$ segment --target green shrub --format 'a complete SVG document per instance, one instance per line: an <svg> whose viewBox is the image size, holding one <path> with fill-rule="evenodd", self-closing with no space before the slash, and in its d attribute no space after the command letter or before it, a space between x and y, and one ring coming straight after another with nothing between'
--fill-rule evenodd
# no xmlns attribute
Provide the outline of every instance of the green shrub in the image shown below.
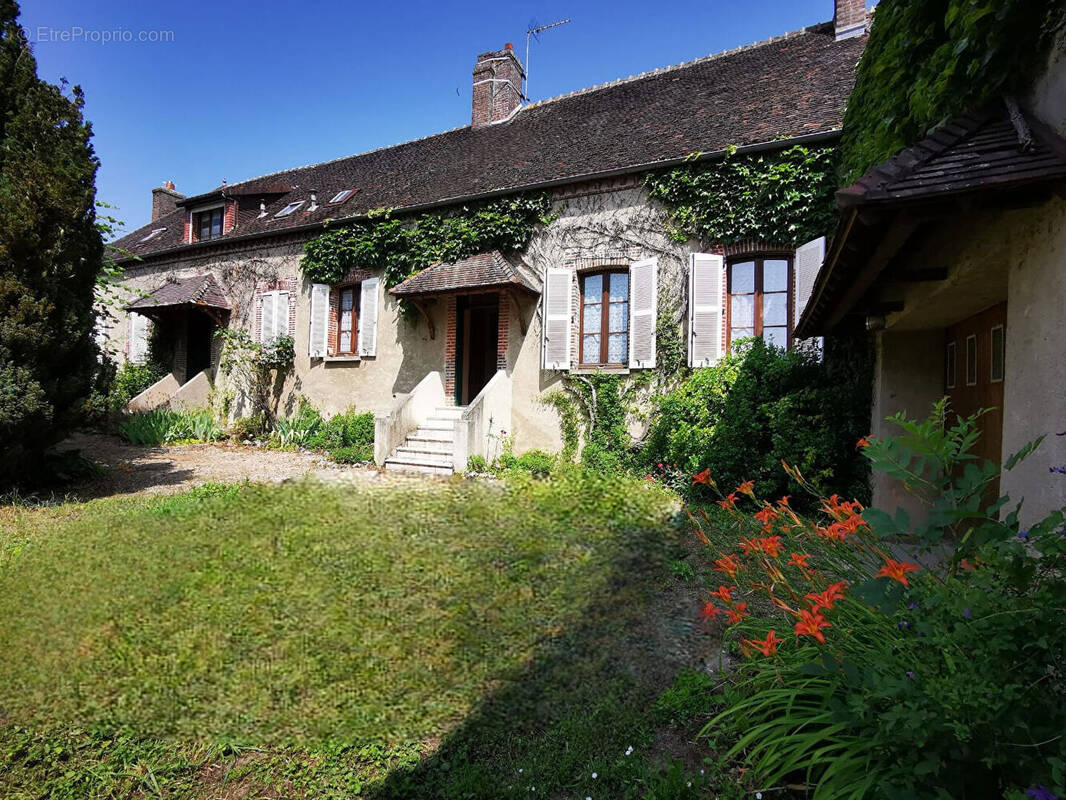
<svg viewBox="0 0 1066 800"><path fill-rule="evenodd" d="M729 525L697 513L690 516L708 542L724 585L715 591L703 614L730 620L731 636L749 658L733 676L724 696L725 708L707 727L707 732L730 730L737 738L730 754L742 757L761 785L803 782L814 788L815 800L858 797L932 799L1053 797L1066 791L1066 672L1062 668L1066 646L1066 507L1024 530L1019 525L1019 509L993 491L1001 468L970 455L978 436L975 416L948 426L944 401L923 423L896 417L902 436L869 442L864 451L876 469L905 480L923 506L920 522L899 509L894 514L824 497L817 519L799 516L786 503L766 504L750 488L721 502L732 513ZM1005 462L1008 470L1033 451L1032 445ZM803 488L810 487L789 467L792 478Z"/></svg>
<svg viewBox="0 0 1066 800"><path fill-rule="evenodd" d="M275 425L273 436L282 447L290 447L307 448L315 446L316 436L323 427L323 420L318 411L306 401L301 401L297 412L293 417L278 419Z"/></svg>
<svg viewBox="0 0 1066 800"><path fill-rule="evenodd" d="M155 409L127 416L118 426L120 435L133 444L145 446L155 446L182 441L210 442L222 438L223 432L207 409L197 409L181 412L164 409Z"/></svg>
<svg viewBox="0 0 1066 800"><path fill-rule="evenodd" d="M270 431L265 412L259 412L249 416L235 419L230 428L230 434L235 438L242 440L254 440L266 435Z"/></svg>
<svg viewBox="0 0 1066 800"><path fill-rule="evenodd" d="M490 468L485 458L479 455L471 455L468 459L466 471L470 473L478 473L482 474L490 472Z"/></svg>
<svg viewBox="0 0 1066 800"><path fill-rule="evenodd" d="M714 368L696 370L674 391L658 399L654 421L637 461L644 471L658 478L675 469L688 477L708 467L719 486L730 488L746 480L754 480L759 494L778 496L794 491L796 487L779 468L782 459L799 468L805 477L826 494L834 492L867 498L868 466L856 449L856 441L869 430L870 361L865 342L827 341L824 362L806 350L785 351L767 346L759 339L741 343ZM607 456L587 447L582 460L605 460Z"/></svg>
<svg viewBox="0 0 1066 800"><path fill-rule="evenodd" d="M374 457L374 452L373 445L361 444L357 445L336 447L327 451L329 458L336 463L349 464L364 463L373 461Z"/></svg>
<svg viewBox="0 0 1066 800"><path fill-rule="evenodd" d="M511 458L509 469L528 472L537 477L548 477L555 468L557 461L555 456L540 450L531 450L519 456Z"/></svg>
<svg viewBox="0 0 1066 800"><path fill-rule="evenodd" d="M110 391L108 404L112 410L120 411L128 404L130 400L151 386L166 375L166 370L157 364L151 363L137 364L127 361L116 372Z"/></svg>
<svg viewBox="0 0 1066 800"><path fill-rule="evenodd" d="M357 413L353 408L329 418L307 445L312 448L331 450L336 448L360 445L374 445L374 418L372 412Z"/></svg>

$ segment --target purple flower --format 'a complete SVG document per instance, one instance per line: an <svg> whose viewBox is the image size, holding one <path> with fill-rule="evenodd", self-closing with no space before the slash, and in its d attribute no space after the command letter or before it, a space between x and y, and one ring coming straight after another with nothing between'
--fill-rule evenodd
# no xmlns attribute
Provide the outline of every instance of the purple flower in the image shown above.
<svg viewBox="0 0 1066 800"><path fill-rule="evenodd" d="M906 675L909 679L914 680L916 679L916 675L915 672L908 670L906 673Z"/></svg>
<svg viewBox="0 0 1066 800"><path fill-rule="evenodd" d="M898 623L897 627L902 630L910 627L909 621L902 620Z"/></svg>
<svg viewBox="0 0 1066 800"><path fill-rule="evenodd" d="M1026 542L1029 540L1029 529L1022 529L1017 533L1018 537L1021 541Z"/></svg>
<svg viewBox="0 0 1066 800"><path fill-rule="evenodd" d="M907 606L908 611L909 610L915 610L920 609L920 606L915 602L910 602Z"/></svg>
<svg viewBox="0 0 1066 800"><path fill-rule="evenodd" d="M1051 467L1050 470L1051 473L1066 474L1066 465L1062 466L1056 467Z"/></svg>
<svg viewBox="0 0 1066 800"><path fill-rule="evenodd" d="M1043 785L1037 785L1026 790L1024 793L1034 800L1060 800L1053 792Z"/></svg>
<svg viewBox="0 0 1066 800"><path fill-rule="evenodd" d="M971 609L967 608L965 609L964 609L962 613L962 617L966 619L970 619L972 617L972 613Z"/></svg>

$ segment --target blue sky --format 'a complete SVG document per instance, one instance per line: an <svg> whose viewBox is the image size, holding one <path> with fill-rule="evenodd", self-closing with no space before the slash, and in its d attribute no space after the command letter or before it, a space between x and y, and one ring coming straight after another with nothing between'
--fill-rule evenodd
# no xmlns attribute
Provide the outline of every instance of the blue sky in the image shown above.
<svg viewBox="0 0 1066 800"><path fill-rule="evenodd" d="M703 0L699 2L650 4L633 0L512 0L506 3L405 1L401 3L238 0L216 3L118 2L114 0L36 0L23 3L21 22L34 46L40 77L56 83L62 76L84 88L99 160L98 198L119 207L115 213L131 230L149 221L151 188L172 179L180 192L191 194L284 168L331 159L469 124L472 67L477 54L512 42L523 57L525 29L568 17L572 23L548 32L532 45L530 95L535 100L713 53L831 19L834 0ZM137 38L141 32L165 31L172 42L100 41L108 31Z"/></svg>

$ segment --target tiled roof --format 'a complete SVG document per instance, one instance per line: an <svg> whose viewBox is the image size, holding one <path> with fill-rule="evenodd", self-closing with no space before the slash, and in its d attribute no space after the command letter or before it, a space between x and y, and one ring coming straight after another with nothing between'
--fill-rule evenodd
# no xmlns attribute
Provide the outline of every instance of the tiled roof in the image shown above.
<svg viewBox="0 0 1066 800"><path fill-rule="evenodd" d="M909 213L920 224L930 225L922 210L942 207L962 196L990 208L1032 188L1042 192L1041 184L1066 182L1066 141L1010 101L995 103L983 111L957 119L881 165L875 166L860 180L836 194L842 214L829 252L814 284L811 296L794 333L801 338L825 334L845 314L855 310L856 298L874 286L891 259L879 259L880 267L871 273L872 253L892 235L893 223ZM894 245L897 249L906 245L910 233Z"/></svg>
<svg viewBox="0 0 1066 800"><path fill-rule="evenodd" d="M530 269L523 264L512 263L498 251L490 251L451 263L440 263L424 269L392 289L391 293L398 296L407 297L481 288L511 288L522 289L538 295L541 290L539 281Z"/></svg>
<svg viewBox="0 0 1066 800"><path fill-rule="evenodd" d="M948 124L917 144L902 151L886 163L874 167L856 183L837 192L840 207L879 202L901 201L921 197L925 198L980 189L1027 183L1066 175L1066 153L1063 141L1012 103L999 102L980 113L963 117Z"/></svg>
<svg viewBox="0 0 1066 800"><path fill-rule="evenodd" d="M168 281L149 295L138 299L127 306L128 310L149 310L162 307L170 307L189 304L211 307L226 310L231 309L213 274L203 274L187 278Z"/></svg>
<svg viewBox="0 0 1066 800"><path fill-rule="evenodd" d="M462 128L362 154L267 175L227 187L227 193L249 195L290 185L289 193L266 198L268 215L240 224L224 239L283 230L366 213L379 208L405 209L645 169L676 162L695 153L717 153L732 145L743 147L838 130L866 37L835 40L831 24L817 26L757 44L521 107L509 120L494 124ZM185 212L179 209L118 240L115 245L142 257L182 246ZM320 206L314 211L301 210L281 219L272 216L289 202L308 198L316 190ZM345 204L329 206L327 200L346 187L358 190ZM139 241L154 228L166 226L166 231L147 242Z"/></svg>

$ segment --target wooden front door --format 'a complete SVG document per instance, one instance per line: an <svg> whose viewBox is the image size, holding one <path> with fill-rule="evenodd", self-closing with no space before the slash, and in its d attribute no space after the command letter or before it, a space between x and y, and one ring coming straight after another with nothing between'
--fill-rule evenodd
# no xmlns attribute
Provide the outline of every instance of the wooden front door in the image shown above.
<svg viewBox="0 0 1066 800"><path fill-rule="evenodd" d="M977 458L991 460L998 465L1002 463L1002 437L1006 340L1006 302L989 308L948 328L946 332L946 392L950 399L953 417L968 417L983 409L989 409L979 420L980 438L973 451Z"/></svg>
<svg viewBox="0 0 1066 800"><path fill-rule="evenodd" d="M462 297L458 299L457 313L459 324L461 362L460 369L461 381L457 402L462 405L469 404L485 386L497 370L499 296L496 292Z"/></svg>

